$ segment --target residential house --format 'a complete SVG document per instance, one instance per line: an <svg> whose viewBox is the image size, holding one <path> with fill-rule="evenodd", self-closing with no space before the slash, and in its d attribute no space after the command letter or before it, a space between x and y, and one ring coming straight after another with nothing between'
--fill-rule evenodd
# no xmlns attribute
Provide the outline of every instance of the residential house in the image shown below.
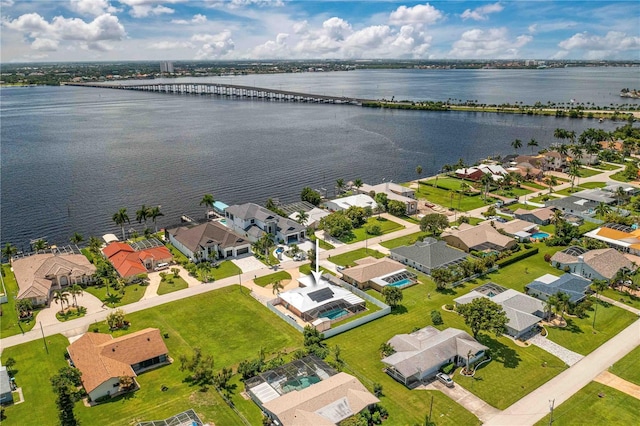
<svg viewBox="0 0 640 426"><path fill-rule="evenodd" d="M262 373L246 381L245 386L250 397L275 424L286 426L315 426L336 425L346 419L356 415L373 404L380 402L378 398L369 392L358 379L344 372L337 372L323 361L314 356L309 356Z"/></svg>
<svg viewBox="0 0 640 426"><path fill-rule="evenodd" d="M535 167L530 163L526 162L522 162L520 163L516 163L506 168L507 172L517 174L521 176L526 179L533 179L540 180L544 177L544 173L542 169Z"/></svg>
<svg viewBox="0 0 640 426"><path fill-rule="evenodd" d="M532 223L539 225L546 225L550 224L554 216L554 208L548 207L543 207L530 210L519 208L514 211L514 216L519 219Z"/></svg>
<svg viewBox="0 0 640 426"><path fill-rule="evenodd" d="M579 217L584 219L593 217L595 214L595 208L600 204L597 202L573 196L559 198L555 197L545 202L545 206L560 210L564 213Z"/></svg>
<svg viewBox="0 0 640 426"><path fill-rule="evenodd" d="M453 328L448 328L442 331L430 326L408 334L398 334L386 342L394 348L395 353L383 359L382 363L386 365L386 372L393 378L409 387L434 376L441 367L450 363L458 365L465 365L469 356L468 362L472 364L481 359L489 348L478 342L465 331Z"/></svg>
<svg viewBox="0 0 640 426"><path fill-rule="evenodd" d="M499 232L487 221L475 226L462 223L457 229L453 228L448 228L441 234L441 238L450 246L457 248L466 252L472 251L502 251L514 248L518 244L514 238L504 235Z"/></svg>
<svg viewBox="0 0 640 426"><path fill-rule="evenodd" d="M393 200L402 202L406 207L405 215L411 215L416 214L418 210L418 202L415 197L415 190L392 182L383 182L383 183L376 185L363 184L358 190L360 193L369 194L373 191L375 194L382 193L386 195L388 200Z"/></svg>
<svg viewBox="0 0 640 426"><path fill-rule="evenodd" d="M305 239L306 229L304 226L291 219L279 215L263 207L253 203L246 203L239 205L234 205L227 208L225 213L226 219L226 224L234 231L253 242L257 241L264 233L273 235L277 241L281 241L286 244L290 244L300 242Z"/></svg>
<svg viewBox="0 0 640 426"><path fill-rule="evenodd" d="M556 151L548 151L543 154L544 158L543 164L543 168L545 171L549 171L566 172L568 168L567 161L565 156Z"/></svg>
<svg viewBox="0 0 640 426"><path fill-rule="evenodd" d="M331 200L325 202L325 207L331 211L342 211L347 210L351 207L371 208L372 210L376 209L377 205L373 198L368 195L364 194L358 194L340 198L338 198Z"/></svg>
<svg viewBox="0 0 640 426"><path fill-rule="evenodd" d="M87 284L95 280L96 267L82 254L41 253L14 259L12 265L19 289L16 299L28 299L35 306L48 304L53 291L77 284Z"/></svg>
<svg viewBox="0 0 640 426"><path fill-rule="evenodd" d="M482 164L473 167L458 169L455 172L456 176L460 178L476 181L480 180L484 174L490 175L494 181L498 181L503 179L508 173L501 165L487 164Z"/></svg>
<svg viewBox="0 0 640 426"><path fill-rule="evenodd" d="M582 276L591 280L598 279L611 281L622 268L631 271L636 269L632 262L620 252L613 248L589 250L577 246L573 246L555 253L550 260L552 265L560 269Z"/></svg>
<svg viewBox="0 0 640 426"><path fill-rule="evenodd" d="M570 298L569 303L577 303L584 299L589 291L591 281L585 278L570 273L566 273L559 277L550 274L546 274L538 278L525 286L527 293L537 298L545 301L551 296L561 292L567 294Z"/></svg>
<svg viewBox="0 0 640 426"><path fill-rule="evenodd" d="M4 405L13 403L13 399L11 381L5 366L0 366L0 405Z"/></svg>
<svg viewBox="0 0 640 426"><path fill-rule="evenodd" d="M468 293L455 299L456 306L458 306L469 303L476 299L481 297L488 298L502 307L507 317L506 334L517 339L522 337L535 330L540 320L545 317L544 303L537 299L512 289L507 289L493 283L489 283L475 289Z"/></svg>
<svg viewBox="0 0 640 426"><path fill-rule="evenodd" d="M595 189L587 189L574 193L573 196L582 199L592 201L596 203L604 203L610 205L616 203L616 197L610 192L597 188Z"/></svg>
<svg viewBox="0 0 640 426"><path fill-rule="evenodd" d="M598 228L597 228L584 234L585 237L593 238L603 242L615 249L624 253L628 253L634 255L640 255L640 229L634 229L621 224L607 223Z"/></svg>
<svg viewBox="0 0 640 426"><path fill-rule="evenodd" d="M505 222L495 221L493 225L495 228L502 231L508 235L513 237L520 241L529 241L530 237L538 231L538 226L534 223L519 219L515 219Z"/></svg>
<svg viewBox="0 0 640 426"><path fill-rule="evenodd" d="M420 242L416 242L414 245L397 247L390 250L390 258L403 264L414 268L426 274L430 275L433 269L446 267L458 264L471 257L466 253L460 250L448 246L445 241L440 241L429 237Z"/></svg>
<svg viewBox="0 0 640 426"><path fill-rule="evenodd" d="M545 156L542 154L537 154L535 155L520 155L513 161L513 165L522 164L530 164L533 168L541 170L545 167Z"/></svg>
<svg viewBox="0 0 640 426"><path fill-rule="evenodd" d="M192 261L209 260L232 258L242 255L250 253L251 242L247 240L222 224L218 222L208 222L192 227L182 227L166 230L165 235L172 245Z"/></svg>
<svg viewBox="0 0 640 426"><path fill-rule="evenodd" d="M302 223L303 226L307 227L317 228L319 224L321 219L329 215L330 213L329 211L315 207L310 210L305 212L308 216L306 220ZM287 216L291 219L299 223L299 211L296 211Z"/></svg>
<svg viewBox="0 0 640 426"><path fill-rule="evenodd" d="M367 257L356 261L357 265L343 270L342 275L342 280L361 289L373 288L381 292L387 285L396 286L403 288L416 283L417 276L406 269L404 265L394 260L388 258L376 259L372 257Z"/></svg>
<svg viewBox="0 0 640 426"><path fill-rule="evenodd" d="M93 402L102 397L120 392L120 378L124 376L135 379L137 375L147 370L170 362L168 355L168 350L158 329L154 328L149 328L125 335L114 339L110 334L88 332L66 347L73 366L80 370L83 387Z"/></svg>
<svg viewBox="0 0 640 426"><path fill-rule="evenodd" d="M102 251L104 255L122 278L130 280L141 274L145 274L154 270L158 264L171 262L174 259L171 253L159 240L146 240L149 246L148 248L146 243L134 243L130 244L119 242L113 242L105 247Z"/></svg>

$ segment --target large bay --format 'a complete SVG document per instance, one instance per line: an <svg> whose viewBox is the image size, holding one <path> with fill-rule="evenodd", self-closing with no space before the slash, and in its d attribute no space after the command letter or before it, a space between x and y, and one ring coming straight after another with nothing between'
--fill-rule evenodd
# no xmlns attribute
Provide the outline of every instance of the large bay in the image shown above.
<svg viewBox="0 0 640 426"><path fill-rule="evenodd" d="M415 167L421 163L427 175L460 158L473 162L486 156L511 153L510 142L517 138L527 141L534 137L543 148L553 142L553 131L559 127L580 132L590 126L613 130L615 123L580 120L474 113L375 110L351 106L286 103L70 87L2 88L1 112L1 240L27 250L29 240L43 237L52 243L64 244L74 231L86 236L118 231L110 217L121 207L127 207L133 228L142 229L134 220L139 205L160 205L165 215L157 221L160 226L176 222L182 213L202 216L204 209L197 205L205 192L228 204L252 201L262 203L270 196L285 201L297 200L302 186L333 188L336 178L357 179L373 183L383 180L404 181L416 178ZM475 99L482 103L521 102L594 102L600 105L625 102L617 94L622 87L638 87L638 68L570 68L558 70L518 71L473 70L467 71L416 70L286 74L210 78L206 80L336 95L420 100Z"/></svg>

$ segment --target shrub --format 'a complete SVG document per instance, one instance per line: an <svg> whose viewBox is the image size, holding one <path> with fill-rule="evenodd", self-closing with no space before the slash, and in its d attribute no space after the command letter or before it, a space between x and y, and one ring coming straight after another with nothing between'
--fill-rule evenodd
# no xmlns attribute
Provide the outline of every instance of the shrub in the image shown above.
<svg viewBox="0 0 640 426"><path fill-rule="evenodd" d="M432 323L435 325L439 325L443 324L443 321L440 312L436 310L432 310L430 314L431 316Z"/></svg>
<svg viewBox="0 0 640 426"><path fill-rule="evenodd" d="M454 305L452 304L446 304L445 307L448 310L454 310Z"/></svg>
<svg viewBox="0 0 640 426"><path fill-rule="evenodd" d="M365 230L367 234L377 236L382 234L382 231L380 226L376 224L372 224L365 227Z"/></svg>
<svg viewBox="0 0 640 426"><path fill-rule="evenodd" d="M455 368L455 364L454 363L450 363L441 367L441 371L446 374L450 374L454 369Z"/></svg>
<svg viewBox="0 0 640 426"><path fill-rule="evenodd" d="M549 263L551 259L551 254L547 253L544 256L544 258L545 262Z"/></svg>

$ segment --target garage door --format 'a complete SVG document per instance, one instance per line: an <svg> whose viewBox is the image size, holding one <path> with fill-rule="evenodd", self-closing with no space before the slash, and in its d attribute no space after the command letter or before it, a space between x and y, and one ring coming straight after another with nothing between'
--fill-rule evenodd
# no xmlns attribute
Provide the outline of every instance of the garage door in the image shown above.
<svg viewBox="0 0 640 426"><path fill-rule="evenodd" d="M237 255L241 255L249 253L249 249L247 246L246 248L238 249L237 251Z"/></svg>

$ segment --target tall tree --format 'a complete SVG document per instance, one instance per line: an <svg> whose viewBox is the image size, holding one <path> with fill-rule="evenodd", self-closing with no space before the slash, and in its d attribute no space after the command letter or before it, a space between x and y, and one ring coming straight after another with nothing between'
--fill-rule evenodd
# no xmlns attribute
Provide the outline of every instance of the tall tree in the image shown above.
<svg viewBox="0 0 640 426"><path fill-rule="evenodd" d="M12 257L16 255L18 251L16 247L10 243L8 241L2 249L2 254L3 258L7 259L8 262L11 262Z"/></svg>
<svg viewBox="0 0 640 426"><path fill-rule="evenodd" d="M572 159L569 163L569 169L567 173L571 180L571 189L573 190L575 183L575 179L579 177L580 177L580 175L581 163L576 159Z"/></svg>
<svg viewBox="0 0 640 426"><path fill-rule="evenodd" d="M570 296L566 293L562 292L558 292L556 295L557 301L557 305L558 309L561 313L561 318L564 322L564 314L567 309L568 309L569 305Z"/></svg>
<svg viewBox="0 0 640 426"><path fill-rule="evenodd" d="M543 181L548 187L548 192L550 195L552 191L554 186L558 185L558 181L556 176L552 175L547 175L543 180Z"/></svg>
<svg viewBox="0 0 640 426"><path fill-rule="evenodd" d="M276 280L272 285L272 291L274 295L279 295L281 291L284 287L281 280Z"/></svg>
<svg viewBox="0 0 640 426"><path fill-rule="evenodd" d="M516 152L522 147L522 141L519 139L515 139L515 140L511 142L511 146L513 147Z"/></svg>
<svg viewBox="0 0 640 426"><path fill-rule="evenodd" d="M595 208L594 210L596 214L597 215L603 218L609 213L611 212L611 207L607 204L603 202L600 202Z"/></svg>
<svg viewBox="0 0 640 426"><path fill-rule="evenodd" d="M478 298L469 303L461 305L457 308L458 312L465 318L465 324L470 327L475 338L477 338L480 331L492 332L497 336L503 334L508 320L502 306L494 302L488 298Z"/></svg>
<svg viewBox="0 0 640 426"><path fill-rule="evenodd" d="M73 284L68 290L71 295L73 300L73 304L77 307L78 307L77 300L77 296L82 296L83 294L83 288L78 284Z"/></svg>
<svg viewBox="0 0 640 426"><path fill-rule="evenodd" d="M299 212L298 210L298 215L297 222L300 224L304 225L309 217L309 215L306 211L302 210L300 210Z"/></svg>
<svg viewBox="0 0 640 426"><path fill-rule="evenodd" d="M534 139L532 138L527 144L527 146L531 148L531 151L533 155L534 148L539 146L538 142Z"/></svg>
<svg viewBox="0 0 640 426"><path fill-rule="evenodd" d="M205 218L208 218L208 213L209 209L212 209L215 202L214 198L212 194L205 194L201 200L199 204L200 206L204 205L205 207Z"/></svg>
<svg viewBox="0 0 640 426"><path fill-rule="evenodd" d="M420 228L422 232L429 232L435 235L439 235L449 224L447 217L444 215L436 213L428 214L423 216L420 222Z"/></svg>
<svg viewBox="0 0 640 426"><path fill-rule="evenodd" d="M155 206L150 209L148 216L152 221L154 224L154 228L156 233L158 232L157 227L157 222L156 222L158 217L164 216L164 215L160 210L160 206Z"/></svg>
<svg viewBox="0 0 640 426"><path fill-rule="evenodd" d="M358 190L363 186L363 182L362 180L358 178L359 179L355 179L353 186Z"/></svg>
<svg viewBox="0 0 640 426"><path fill-rule="evenodd" d="M69 295L65 290L60 289L56 290L55 290L53 295L53 299L56 304L60 304L61 308L61 312L64 312L64 304L67 303L68 305L68 295Z"/></svg>
<svg viewBox="0 0 640 426"><path fill-rule="evenodd" d="M420 178L423 172L423 169L421 165L418 165L415 170L416 173L418 177L418 188L420 184Z"/></svg>
<svg viewBox="0 0 640 426"><path fill-rule="evenodd" d="M345 185L344 179L340 178L336 180L337 195L341 195L343 192Z"/></svg>
<svg viewBox="0 0 640 426"><path fill-rule="evenodd" d="M56 395L56 402L59 420L61 426L75 426L80 424L74 413L75 393L76 395L75 388L76 386L67 375L67 374L61 371L61 372L51 378L51 382L53 390Z"/></svg>
<svg viewBox="0 0 640 426"><path fill-rule="evenodd" d="M84 241L84 237L79 233L78 232L74 232L74 233L70 238L70 242L74 244L77 244L83 241Z"/></svg>
<svg viewBox="0 0 640 426"><path fill-rule="evenodd" d="M484 200L486 203L488 192L493 181L492 175L490 173L486 173L484 174L483 174L480 180L480 182L482 185L484 190L483 191Z"/></svg>
<svg viewBox="0 0 640 426"><path fill-rule="evenodd" d="M403 299L403 294L402 290L398 287L390 286L385 286L383 289L382 294L385 300L385 303L391 307L391 308L395 308Z"/></svg>
<svg viewBox="0 0 640 426"><path fill-rule="evenodd" d="M150 208L143 204L140 209L136 211L136 220L140 223L144 222L145 224L145 229L146 227L146 220L147 220L149 216Z"/></svg>
<svg viewBox="0 0 640 426"><path fill-rule="evenodd" d="M33 250L36 252L43 251L47 249L49 245L48 244L44 239L39 239L34 242L33 243Z"/></svg>
<svg viewBox="0 0 640 426"><path fill-rule="evenodd" d="M124 227L125 223L130 223L126 208L120 208L118 212L114 213L112 217L112 221L116 223L116 225L120 226L121 228L123 241L125 241L126 240L125 229Z"/></svg>
<svg viewBox="0 0 640 426"><path fill-rule="evenodd" d="M89 239L89 249L92 253L97 254L98 254L102 245L102 243L98 237L92 236Z"/></svg>

